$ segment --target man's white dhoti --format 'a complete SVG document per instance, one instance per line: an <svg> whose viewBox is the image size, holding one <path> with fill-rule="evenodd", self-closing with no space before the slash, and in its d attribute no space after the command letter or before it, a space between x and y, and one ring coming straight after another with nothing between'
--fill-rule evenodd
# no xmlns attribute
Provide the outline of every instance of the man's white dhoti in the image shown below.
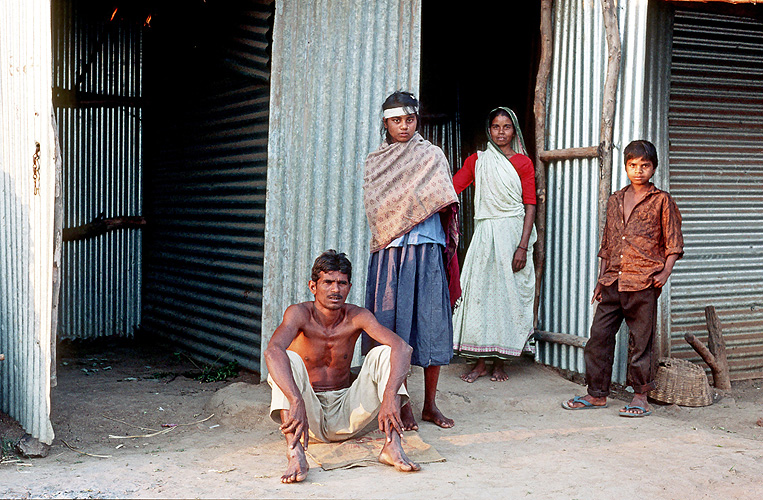
<svg viewBox="0 0 763 500"><path fill-rule="evenodd" d="M366 356L359 375L349 388L316 393L311 386L307 370L301 357L293 351L286 351L289 358L294 380L304 400L307 414L310 437L325 442L343 441L370 431L379 427L376 419L390 373L390 360L391 348L387 346L378 346L369 351ZM280 411L290 408L289 400L268 374L268 382L272 389L272 395L270 416L277 423L281 424ZM408 402L408 392L402 384L398 392L401 397L401 406Z"/></svg>

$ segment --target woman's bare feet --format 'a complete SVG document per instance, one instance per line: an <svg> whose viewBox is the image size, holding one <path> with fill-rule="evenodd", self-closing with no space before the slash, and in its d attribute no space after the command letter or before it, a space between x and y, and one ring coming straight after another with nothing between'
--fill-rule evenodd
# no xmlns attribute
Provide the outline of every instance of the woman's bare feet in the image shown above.
<svg viewBox="0 0 763 500"><path fill-rule="evenodd" d="M475 364L470 371L461 375L460 378L466 382L472 383L480 377L488 375L488 372L486 367L485 360L480 358Z"/></svg>
<svg viewBox="0 0 763 500"><path fill-rule="evenodd" d="M508 380L509 376L504 370L504 361L500 359L496 359L493 364L493 370L491 378L492 381L504 381Z"/></svg>
<svg viewBox="0 0 763 500"><path fill-rule="evenodd" d="M404 406L401 407L400 413L404 431L417 430L419 428L412 411L411 403L407 402Z"/></svg>
<svg viewBox="0 0 763 500"><path fill-rule="evenodd" d="M291 483L303 481L306 477L309 469L304 450L300 442L298 442L294 448L288 450L288 463L286 472L281 478L281 483Z"/></svg>
<svg viewBox="0 0 763 500"><path fill-rule="evenodd" d="M442 428L453 428L455 421L444 416L434 403L428 406L425 406L422 412L422 420L431 422L438 426Z"/></svg>
<svg viewBox="0 0 763 500"><path fill-rule="evenodd" d="M382 449L378 459L380 462L394 467L396 470L404 472L412 472L420 470L420 465L410 460L404 452L399 434L393 431L391 435L390 441L387 441Z"/></svg>

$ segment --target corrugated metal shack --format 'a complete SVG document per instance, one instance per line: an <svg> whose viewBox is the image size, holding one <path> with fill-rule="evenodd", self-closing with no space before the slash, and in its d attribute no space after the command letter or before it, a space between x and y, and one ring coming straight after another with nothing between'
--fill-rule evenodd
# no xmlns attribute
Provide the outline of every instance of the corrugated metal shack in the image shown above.
<svg viewBox="0 0 763 500"><path fill-rule="evenodd" d="M659 334L665 338L665 354L700 361L683 337L687 331L707 340L704 310L709 304L715 306L724 329L732 380L759 377L763 374L763 138L763 7L755 5L689 4L682 2L620 1L617 8L622 48L622 61L615 121L613 191L628 183L622 167L622 148L632 139L647 138L656 144L661 159L654 183L672 193L684 217L685 257L679 261L660 300ZM598 190L598 161L573 160L548 164L547 262L541 294L540 329L587 337L594 308L588 304L598 270L595 204ZM553 1L553 62L549 88L547 150L598 145L599 116L607 56L600 2ZM577 372L583 372L582 348L540 343L539 361ZM621 331L614 376L618 382L625 382L627 339Z"/></svg>
<svg viewBox="0 0 763 500"><path fill-rule="evenodd" d="M484 116L498 104L516 109L528 143L533 144L533 91L538 55L539 3L464 6L447 12L433 0L215 1L131 1L106 6L94 0L8 0L0 12L0 103L2 195L0 338L0 407L43 442L51 442L49 393L55 369L55 340L135 335L170 342L208 363L234 361L261 372L261 351L288 304L310 298L306 285L313 258L328 247L347 252L356 267L351 302L362 303L369 233L362 205L362 161L381 141L379 105L388 92L402 87L421 95L425 135L445 148L454 169L484 142ZM703 306L714 304L724 325L733 379L763 376L763 251L763 122L763 42L760 6L680 5L665 1L620 0L617 10L623 51L615 124L613 190L625 183L619 152L633 137L651 138L662 154L656 183L671 190L684 214L687 249L661 299L661 334L669 339L673 355L696 359L682 340L683 333L704 331ZM543 330L586 336L593 310L588 304L596 273L598 161L568 160L548 164L547 254L538 325ZM557 0L553 2L553 62L548 90L545 145L547 150L596 145L607 52L600 1ZM69 228L107 217L144 217L147 225L60 244L60 226ZM574 371L583 371L581 349L540 343L538 361ZM510 32L480 29L501 18L526 20ZM470 241L470 192L463 197L464 243ZM510 49L513 66L495 65L494 47ZM624 347L621 342L616 379L624 380ZM59 308L56 290L58 269L62 270Z"/></svg>

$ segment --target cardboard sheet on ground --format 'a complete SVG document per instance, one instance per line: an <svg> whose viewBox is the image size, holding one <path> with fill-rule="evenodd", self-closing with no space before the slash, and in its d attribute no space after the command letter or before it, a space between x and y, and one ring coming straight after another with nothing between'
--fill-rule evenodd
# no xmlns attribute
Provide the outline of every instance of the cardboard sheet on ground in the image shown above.
<svg viewBox="0 0 763 500"><path fill-rule="evenodd" d="M378 457L385 442L385 435L380 431L376 430L361 437L341 442L333 443L310 442L307 451L308 455L325 470L331 470L343 468L348 468L378 464ZM404 433L403 440L403 447L407 455L411 460L419 464L446 461L431 445L424 442L416 431L409 431Z"/></svg>

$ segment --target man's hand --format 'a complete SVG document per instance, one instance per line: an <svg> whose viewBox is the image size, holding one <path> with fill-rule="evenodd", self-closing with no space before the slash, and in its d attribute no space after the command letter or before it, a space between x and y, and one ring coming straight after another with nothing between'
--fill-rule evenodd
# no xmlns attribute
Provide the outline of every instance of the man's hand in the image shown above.
<svg viewBox="0 0 763 500"><path fill-rule="evenodd" d="M594 290L593 295L591 301L591 305L595 302L601 302L602 298L602 288L603 288L601 284L597 282L597 284Z"/></svg>
<svg viewBox="0 0 763 500"><path fill-rule="evenodd" d="M290 408L284 412L289 416L286 418L282 418L282 423L280 427L281 432L287 437L288 448L292 449L301 441L303 441L303 448L307 451L309 438L309 427L304 400L300 398L297 402L290 402Z"/></svg>
<svg viewBox="0 0 763 500"><path fill-rule="evenodd" d="M378 416L379 429L385 433L388 442L391 442L391 434L394 430L401 438L403 433L402 428L402 422L400 414L400 407L398 403L398 397L394 398L385 397L381 404Z"/></svg>
<svg viewBox="0 0 763 500"><path fill-rule="evenodd" d="M512 264L512 269L515 273L521 270L525 267L527 260L527 250L523 248L517 248L514 254Z"/></svg>

